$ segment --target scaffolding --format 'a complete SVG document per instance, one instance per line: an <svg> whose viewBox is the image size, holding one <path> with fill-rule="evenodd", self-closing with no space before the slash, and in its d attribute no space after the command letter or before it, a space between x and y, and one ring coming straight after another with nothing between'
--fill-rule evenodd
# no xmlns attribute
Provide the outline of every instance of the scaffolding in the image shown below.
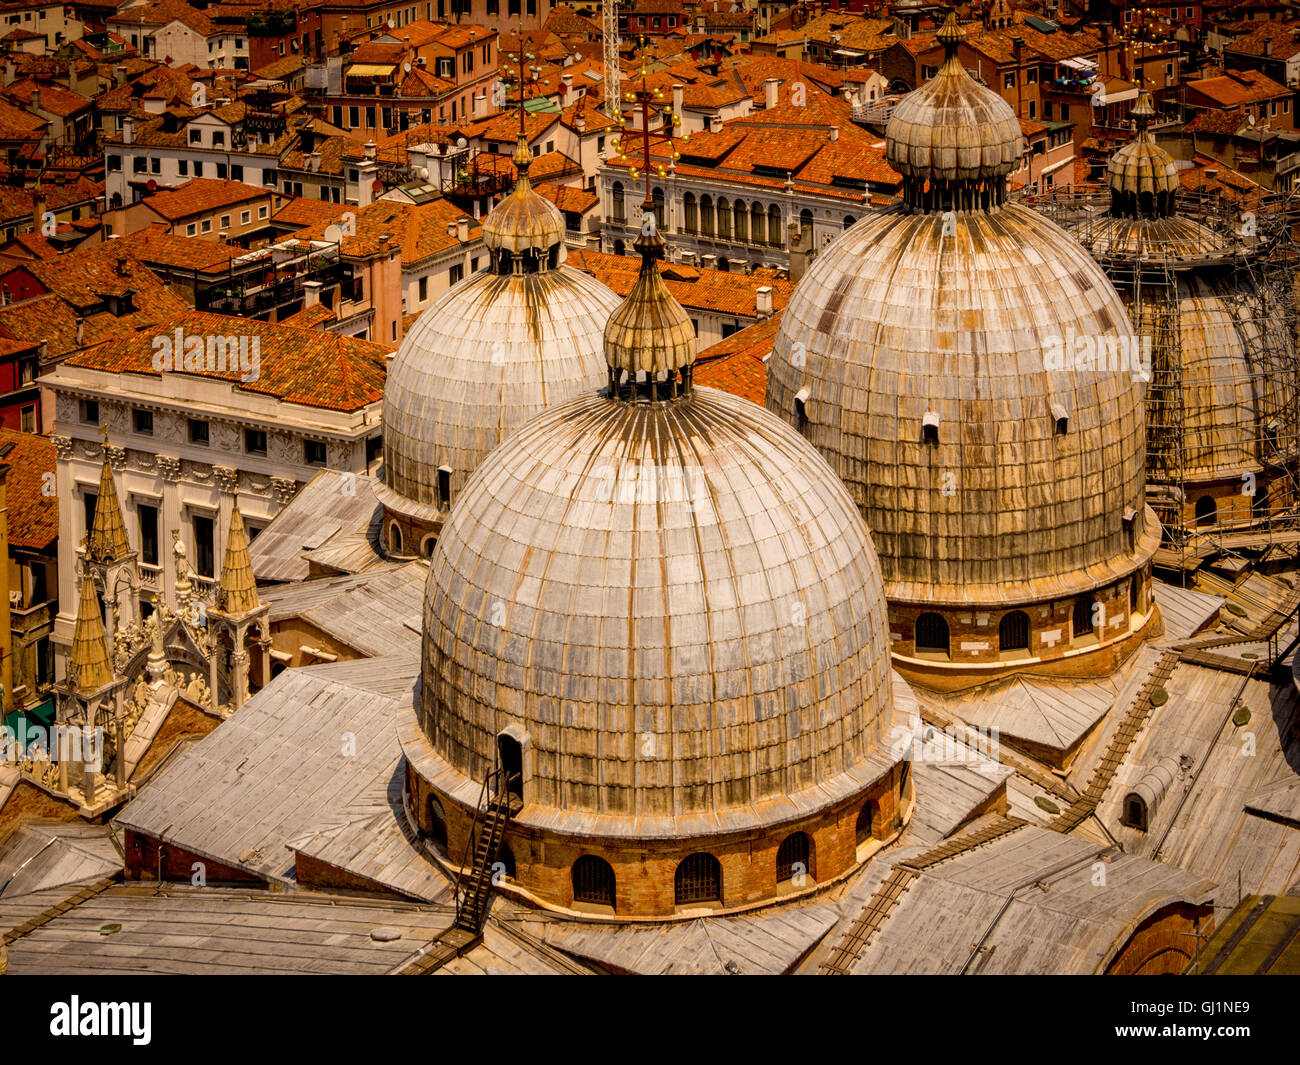
<svg viewBox="0 0 1300 1065"><path fill-rule="evenodd" d="M1071 233L1095 256L1128 307L1136 335L1151 342L1151 369L1146 401L1147 499L1163 525L1164 537L1155 562L1185 583L1206 561L1231 573L1300 548L1300 361L1297 356L1297 268L1300 264L1295 235L1300 205L1293 195L1265 192L1236 203L1215 192L1180 193L1173 218L1136 222L1112 216L1110 191L1103 183L1059 187L1020 199ZM1244 359L1210 359L1183 351L1189 328L1206 328L1206 319L1218 317L1216 326L1238 340ZM1206 477L1207 451L1249 455L1238 474L1245 503L1221 508L1232 473ZM1234 365L1231 378L1189 379L1188 360L1200 357L1192 376ZM1221 409L1223 395L1239 397L1232 410ZM1240 397L1248 397L1249 416L1244 416Z"/></svg>

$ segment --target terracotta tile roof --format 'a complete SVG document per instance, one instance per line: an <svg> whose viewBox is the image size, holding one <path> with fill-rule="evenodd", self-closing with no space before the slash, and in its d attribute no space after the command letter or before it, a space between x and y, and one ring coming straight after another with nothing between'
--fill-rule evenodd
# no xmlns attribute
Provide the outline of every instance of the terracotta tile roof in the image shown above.
<svg viewBox="0 0 1300 1065"><path fill-rule="evenodd" d="M170 233L165 223L154 223L135 233L117 238L112 242L115 249L130 254L143 263L209 273L227 271L231 259L249 254L246 249L222 240L197 240Z"/></svg>
<svg viewBox="0 0 1300 1065"><path fill-rule="evenodd" d="M1185 83L1187 88L1198 92L1222 108L1234 108L1246 103L1252 103L1291 95L1291 90L1258 71L1244 70L1198 80L1191 80Z"/></svg>
<svg viewBox="0 0 1300 1065"><path fill-rule="evenodd" d="M376 254L381 249L380 236L389 235L391 244L400 248L403 265L411 266L459 244L458 237L447 232L465 212L450 201L440 198L415 206L395 200L380 200L355 212L355 234L344 238L342 245L342 255L359 258ZM294 233L300 239L325 240L324 232L329 223L318 222ZM471 220L467 239L471 244L481 238L481 221Z"/></svg>
<svg viewBox="0 0 1300 1065"><path fill-rule="evenodd" d="M772 287L774 308L784 308L795 286L789 280L756 273L749 275L663 262L661 269L667 287L685 309L741 317L755 317L757 289L764 286ZM621 296L627 296L636 281L640 260L634 256L621 256L588 250L571 250L566 263L592 275Z"/></svg>
<svg viewBox="0 0 1300 1065"><path fill-rule="evenodd" d="M1235 53L1260 57L1267 56L1278 61L1285 61L1300 53L1300 24L1269 20L1250 24L1253 28L1224 47L1225 53Z"/></svg>
<svg viewBox="0 0 1300 1065"><path fill-rule="evenodd" d="M221 32L207 15L180 0L151 0L146 3L121 10L108 18L108 24L128 27L144 25L157 27L164 26L174 21L179 21L198 34L205 37Z"/></svg>
<svg viewBox="0 0 1300 1065"><path fill-rule="evenodd" d="M26 78L14 82L4 88L3 94L5 98L25 108L31 107L33 93L39 93L40 110L65 118L90 109L94 102L88 97L55 84L39 82L32 78Z"/></svg>
<svg viewBox="0 0 1300 1065"><path fill-rule="evenodd" d="M546 32L564 36L578 36L597 41L601 38L602 30L596 22L578 15L575 9L566 5L558 4L553 7L544 27ZM504 36L500 46L504 51Z"/></svg>
<svg viewBox="0 0 1300 1065"><path fill-rule="evenodd" d="M773 317L750 326L699 353L694 374L694 381L698 384L723 390L749 400L760 406L765 404L767 373L764 357L771 352L781 315L778 311Z"/></svg>
<svg viewBox="0 0 1300 1065"><path fill-rule="evenodd" d="M293 55L280 58L252 72L256 78L268 80L278 80L288 78L306 68L307 64L300 56Z"/></svg>
<svg viewBox="0 0 1300 1065"><path fill-rule="evenodd" d="M42 119L0 98L0 142L39 139L49 124L47 120Z"/></svg>
<svg viewBox="0 0 1300 1065"><path fill-rule="evenodd" d="M555 204L558 209L564 212L582 214L599 204L599 196L593 191L573 186L561 185L548 182L539 182L534 187L538 193Z"/></svg>
<svg viewBox="0 0 1300 1065"><path fill-rule="evenodd" d="M1241 113L1233 110L1221 110L1213 108L1203 108L1196 111L1184 127L1184 132L1195 133L1199 132L1220 135L1232 135L1245 123L1245 119Z"/></svg>
<svg viewBox="0 0 1300 1065"><path fill-rule="evenodd" d="M173 189L161 189L141 201L162 218L173 222L251 201L270 198L269 191L237 181L223 179L194 178Z"/></svg>
<svg viewBox="0 0 1300 1065"><path fill-rule="evenodd" d="M297 197L290 200L278 211L271 216L271 221L278 225L297 229L319 224L323 226L339 220L340 213L348 206L302 197Z"/></svg>
<svg viewBox="0 0 1300 1065"><path fill-rule="evenodd" d="M270 396L299 405L350 412L381 400L386 369L385 349L376 344L319 330L191 311L158 324L147 334L135 334L113 340L70 357L65 365L114 373L133 373L155 376L160 372L154 369L154 335L171 335L180 328L185 336L249 336L260 341L260 374L256 381L241 382L238 365L224 373L213 370L194 371L194 375L231 381L238 390Z"/></svg>
<svg viewBox="0 0 1300 1065"><path fill-rule="evenodd" d="M80 176L77 180L63 184L47 184L35 189L0 186L0 224L31 223L38 198L44 196L46 209L58 211L70 205L92 203L103 197L103 183Z"/></svg>
<svg viewBox="0 0 1300 1065"><path fill-rule="evenodd" d="M301 328L317 328L327 322L335 321L336 316L333 310L320 303L307 307L282 320L281 324L295 326ZM418 312L410 316L413 320L419 317Z"/></svg>
<svg viewBox="0 0 1300 1065"><path fill-rule="evenodd" d="M34 551L45 551L56 541L58 534L58 496L43 493L42 488L47 474L54 475L56 471L56 451L49 437L0 428L0 447L6 444L14 445L3 460L11 466L6 481L8 517L8 535L11 546Z"/></svg>

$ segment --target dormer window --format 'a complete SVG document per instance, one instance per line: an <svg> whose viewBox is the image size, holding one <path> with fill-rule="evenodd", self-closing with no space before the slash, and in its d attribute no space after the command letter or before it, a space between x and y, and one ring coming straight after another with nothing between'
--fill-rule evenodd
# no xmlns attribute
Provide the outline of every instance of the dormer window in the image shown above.
<svg viewBox="0 0 1300 1065"><path fill-rule="evenodd" d="M437 469L437 486L438 504L440 508L447 508L450 504L450 481L452 473L451 467L443 465Z"/></svg>
<svg viewBox="0 0 1300 1065"><path fill-rule="evenodd" d="M939 444L939 415L935 412L927 412L923 415L922 424L922 439L924 443L935 445Z"/></svg>

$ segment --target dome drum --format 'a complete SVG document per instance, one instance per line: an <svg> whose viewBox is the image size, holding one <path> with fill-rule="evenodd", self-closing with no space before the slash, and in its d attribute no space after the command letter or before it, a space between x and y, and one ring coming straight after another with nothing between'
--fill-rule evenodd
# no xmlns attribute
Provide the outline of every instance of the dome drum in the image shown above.
<svg viewBox="0 0 1300 1065"><path fill-rule="evenodd" d="M891 600L889 610L891 637L895 669L912 684L940 691L958 691L1016 673L1079 679L1110 672L1122 664L1142 640L1159 634L1163 627L1151 590L1151 569L1148 562L1118 581L1078 594L1023 603L952 605ZM1158 542L1160 526L1151 521L1151 553Z"/></svg>
<svg viewBox="0 0 1300 1065"><path fill-rule="evenodd" d="M783 811L790 819L728 824L728 818L710 818L705 831L678 837L675 827L639 829L630 836L556 830L550 810L526 806L509 822L504 839L514 869L499 889L545 907L619 918L692 918L704 911L723 914L825 890L901 834L915 800L908 763L879 763L881 776L869 786L812 811ZM445 765L419 730L411 728L401 734L406 761L404 799L409 821L453 874L470 851L478 788ZM720 867L719 889L714 898L679 896L678 868L695 855L711 855ZM604 867L608 889L595 894L577 871L594 858ZM788 870L778 856L793 842L798 844ZM448 791L448 780L459 782Z"/></svg>

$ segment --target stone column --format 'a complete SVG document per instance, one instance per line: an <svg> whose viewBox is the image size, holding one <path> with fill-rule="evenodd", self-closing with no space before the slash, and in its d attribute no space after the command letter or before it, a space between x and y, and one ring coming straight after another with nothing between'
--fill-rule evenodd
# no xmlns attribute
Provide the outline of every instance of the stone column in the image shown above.
<svg viewBox="0 0 1300 1065"><path fill-rule="evenodd" d="M171 530L182 528L182 521L179 486L181 471L181 459L169 456L158 456L156 460L159 473L162 479L162 500L159 535L160 543L164 542L163 538L170 535ZM176 604L176 579L170 556L170 540L166 540L166 550L160 551L161 572L159 579L159 593L165 603Z"/></svg>

